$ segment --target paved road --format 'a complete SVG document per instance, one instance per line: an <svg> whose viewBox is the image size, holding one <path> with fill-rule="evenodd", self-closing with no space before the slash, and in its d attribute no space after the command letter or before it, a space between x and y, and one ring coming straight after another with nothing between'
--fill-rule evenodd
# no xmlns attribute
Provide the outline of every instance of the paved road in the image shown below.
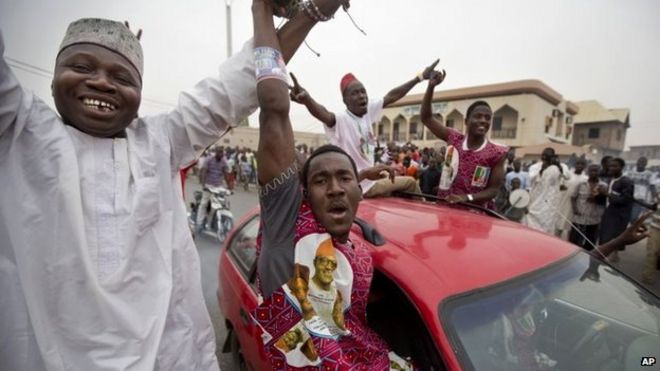
<svg viewBox="0 0 660 371"><path fill-rule="evenodd" d="M220 353L226 336L226 330L224 326L224 319L220 313L217 301L216 293L218 286L218 273L220 245L213 237L202 235L195 240L200 255L203 291L209 312L215 329L220 366L223 371L233 371L238 369L232 363L230 355ZM620 253L620 261L616 265L624 272L636 279L640 280L646 248L646 241L642 241L636 245L628 247L624 252ZM238 188L235 194L231 196L232 211L237 221L258 203L256 191L253 187L248 193ZM186 199L191 200L194 191L200 189L195 176L189 176L186 185ZM660 296L660 272L656 271L654 284L649 287L655 294Z"/></svg>
<svg viewBox="0 0 660 371"><path fill-rule="evenodd" d="M221 351L227 333L224 323L224 319L221 314L218 306L216 293L218 288L218 275L220 244L215 238L202 234L195 240L200 257L202 278L203 291L209 313L215 329L217 348L217 353L222 371L230 371L239 370L232 363L230 354L223 354ZM258 203L256 191L253 189L248 193L239 188L234 195L230 196L231 207L236 222ZM193 191L201 189L195 176L189 176L186 185L186 200L193 200Z"/></svg>

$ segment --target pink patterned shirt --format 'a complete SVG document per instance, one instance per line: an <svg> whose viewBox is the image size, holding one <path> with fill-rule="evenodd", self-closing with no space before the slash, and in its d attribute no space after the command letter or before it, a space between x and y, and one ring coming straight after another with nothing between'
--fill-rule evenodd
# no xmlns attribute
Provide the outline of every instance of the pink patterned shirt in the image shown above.
<svg viewBox="0 0 660 371"><path fill-rule="evenodd" d="M487 139L482 146L474 151L467 148L467 136L453 129L448 128L448 137L447 142L449 146L447 149L446 163L451 164L453 159L454 167L443 167L441 186L444 182L451 184L448 189L439 188L438 197L445 199L451 194L475 194L484 190L487 186L493 169L502 159L508 151L508 147L494 143ZM487 201L480 204L493 209L492 201ZM449 173L444 169L450 169ZM455 171L457 174L450 174ZM453 157L458 157L457 161ZM454 181L450 181L451 177Z"/></svg>

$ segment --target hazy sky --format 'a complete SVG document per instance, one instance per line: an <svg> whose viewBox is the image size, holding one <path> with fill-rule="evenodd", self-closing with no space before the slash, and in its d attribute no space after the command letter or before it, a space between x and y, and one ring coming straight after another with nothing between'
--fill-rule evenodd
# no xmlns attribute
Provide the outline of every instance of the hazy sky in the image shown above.
<svg viewBox="0 0 660 371"><path fill-rule="evenodd" d="M541 80L571 101L596 99L609 108L631 108L631 129L628 133L627 145L660 144L660 119L654 110L660 103L660 1L654 0L376 0L352 0L351 14L369 36L364 36L354 29L346 15L340 12L335 20L317 27L306 40L322 54L319 59L303 46L288 67L315 98L332 110L343 110L338 84L342 74L351 71L364 82L371 96L382 96L391 88L409 79L435 58L441 58L440 67L446 69L448 76L442 87L447 89L532 78ZM107 1L85 0L1 0L0 5L0 23L10 63L25 63L52 71L58 46L69 22L81 17L100 17L130 21L132 28L144 28L142 40L145 56L144 96L141 115L168 110L167 104L176 102L178 93L193 86L199 79L214 73L226 56L225 0L121 0ZM232 0L234 51L252 34L250 0ZM24 86L50 102L50 79L46 73L34 70L30 73L14 68ZM321 126L301 107L294 104L292 118L295 129L322 132ZM412 92L423 92L425 84L419 84Z"/></svg>

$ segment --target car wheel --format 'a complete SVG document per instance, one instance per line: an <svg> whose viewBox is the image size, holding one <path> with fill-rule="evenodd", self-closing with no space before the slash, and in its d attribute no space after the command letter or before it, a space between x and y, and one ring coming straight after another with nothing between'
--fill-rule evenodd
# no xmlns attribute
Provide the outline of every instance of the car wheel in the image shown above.
<svg viewBox="0 0 660 371"><path fill-rule="evenodd" d="M238 370L242 371L246 371L248 370L246 362L244 357L242 351L238 337L235 330L230 330L230 345L232 357L234 365L238 367Z"/></svg>

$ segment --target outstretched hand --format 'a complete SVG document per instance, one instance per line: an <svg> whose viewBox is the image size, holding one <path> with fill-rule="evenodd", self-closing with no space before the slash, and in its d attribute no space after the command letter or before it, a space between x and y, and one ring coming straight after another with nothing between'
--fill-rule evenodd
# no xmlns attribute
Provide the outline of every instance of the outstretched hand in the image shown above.
<svg viewBox="0 0 660 371"><path fill-rule="evenodd" d="M648 236L649 234L647 226L643 223L654 213L650 212L645 212L630 226L620 235L620 242L626 245L630 245L640 241Z"/></svg>
<svg viewBox="0 0 660 371"><path fill-rule="evenodd" d="M432 75L432 74L434 71L436 66L439 64L440 60L441 59L436 59L432 64L425 68L422 74L423 79L429 80Z"/></svg>
<svg viewBox="0 0 660 371"><path fill-rule="evenodd" d="M452 204L460 203L463 202L467 202L468 200L467 196L466 195L450 194L446 199L446 201Z"/></svg>
<svg viewBox="0 0 660 371"><path fill-rule="evenodd" d="M289 86L290 92L290 96L291 100L297 103L301 104L305 104L305 102L309 96L308 92L303 88L300 85L297 79L293 73L290 73L293 82L293 86Z"/></svg>
<svg viewBox="0 0 660 371"><path fill-rule="evenodd" d="M395 178L395 170L391 167L383 164L379 164L369 168L365 169L360 172L360 180L366 179L371 180L378 180L384 178L384 172L387 172L387 176L394 184Z"/></svg>

